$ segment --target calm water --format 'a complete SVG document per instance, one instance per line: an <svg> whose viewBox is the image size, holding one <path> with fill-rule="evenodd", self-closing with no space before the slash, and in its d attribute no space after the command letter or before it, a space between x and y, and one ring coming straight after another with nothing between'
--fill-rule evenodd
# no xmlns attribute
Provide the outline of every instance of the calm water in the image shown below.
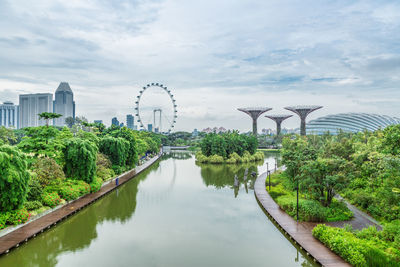
<svg viewBox="0 0 400 267"><path fill-rule="evenodd" d="M253 190L254 179L249 175L253 171L265 171L267 165L227 166L199 166L195 164L194 157L186 152L166 155L149 169L117 190L53 228L0 258L0 266L178 266L313 266L307 258L299 252L269 220L256 202ZM239 188L233 186L235 173L241 179ZM265 160L273 167L274 158L272 155ZM249 168L248 180L243 181L244 171Z"/></svg>

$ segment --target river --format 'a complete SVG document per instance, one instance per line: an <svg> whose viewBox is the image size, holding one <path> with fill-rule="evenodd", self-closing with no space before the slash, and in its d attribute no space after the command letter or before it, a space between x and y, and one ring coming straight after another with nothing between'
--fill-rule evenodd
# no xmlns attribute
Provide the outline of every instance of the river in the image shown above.
<svg viewBox="0 0 400 267"><path fill-rule="evenodd" d="M280 232L264 213L256 201L253 190L254 180L250 174L254 171L261 173L266 170L266 164L226 165L196 165L193 154L180 152L167 154L147 170L113 192L54 227L4 256L0 257L0 266L67 266L164 266L168 267L185 266L247 266L251 267L264 266L314 266L313 262L307 257ZM275 161L275 154L267 154L266 162L272 168ZM234 186L235 173L239 178L239 187ZM243 179L246 167L249 173L246 180Z"/></svg>

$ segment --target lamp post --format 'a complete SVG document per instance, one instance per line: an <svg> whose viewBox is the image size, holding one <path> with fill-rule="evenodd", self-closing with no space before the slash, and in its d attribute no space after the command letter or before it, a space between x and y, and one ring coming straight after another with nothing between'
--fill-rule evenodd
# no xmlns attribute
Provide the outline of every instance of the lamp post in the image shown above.
<svg viewBox="0 0 400 267"><path fill-rule="evenodd" d="M296 179L297 183L296 189L297 191L297 200L296 213L297 223L299 220L299 183L298 178Z"/></svg>
<svg viewBox="0 0 400 267"><path fill-rule="evenodd" d="M271 171L268 170L269 186L269 192L271 189L271 180L270 182L271 175Z"/></svg>

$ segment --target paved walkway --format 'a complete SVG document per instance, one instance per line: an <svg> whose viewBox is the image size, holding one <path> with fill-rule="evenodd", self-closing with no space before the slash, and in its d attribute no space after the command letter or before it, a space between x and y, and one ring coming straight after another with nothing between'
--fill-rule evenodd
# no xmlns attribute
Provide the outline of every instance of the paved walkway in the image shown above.
<svg viewBox="0 0 400 267"><path fill-rule="evenodd" d="M382 226L374 219L370 216L349 203L339 195L337 195L334 197L338 199L344 201L349 209L353 212L354 216L351 220L347 221L343 221L326 223L328 225L338 227L343 227L347 224L351 225L354 230L360 230L367 227L371 226L375 226L378 230L382 230Z"/></svg>
<svg viewBox="0 0 400 267"><path fill-rule="evenodd" d="M70 216L112 191L137 175L149 167L161 157L161 153L143 164L117 177L120 181L118 187L115 182L111 182L102 187L98 192L86 195L74 201L67 204L56 210L33 221L27 223L23 226L1 237L0 238L0 255L8 253L10 249L17 247L22 243L46 230L55 225L62 220Z"/></svg>
<svg viewBox="0 0 400 267"><path fill-rule="evenodd" d="M327 267L334 266L351 266L340 257L322 244L322 243L312 236L312 229L315 227L316 223L297 222L279 207L265 189L265 182L267 173L262 173L256 180L254 190L257 199L262 206L277 224L297 243L318 262L322 265Z"/></svg>

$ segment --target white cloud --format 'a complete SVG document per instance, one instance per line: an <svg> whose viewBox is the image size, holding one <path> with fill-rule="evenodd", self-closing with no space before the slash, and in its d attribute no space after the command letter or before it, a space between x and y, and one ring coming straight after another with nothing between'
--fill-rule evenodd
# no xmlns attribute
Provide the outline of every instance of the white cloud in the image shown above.
<svg viewBox="0 0 400 267"><path fill-rule="evenodd" d="M54 92L60 81L68 81L75 93L78 113L92 119L102 119L107 123L116 115L123 121L127 113L133 113L134 98L141 87L149 82L161 82L171 87L177 99L178 109L177 129L191 130L196 127L221 126L246 130L250 128L245 116L234 109L240 106L266 105L274 107L274 112L289 104L320 104L326 106L314 116L345 111L368 111L372 108L368 99L374 99L373 112L395 115L400 112L400 106L387 99L400 99L398 71L400 31L399 5L393 2L357 1L350 4L346 1L323 2L317 1L254 1L194 1L182 0L148 1L140 0L113 2L99 0L83 1L58 1L42 0L29 4L25 1L14 0L0 3L0 50L0 101L10 99L16 102L16 92ZM297 125L295 117L286 122L291 128ZM273 127L269 121L261 122L261 127Z"/></svg>

